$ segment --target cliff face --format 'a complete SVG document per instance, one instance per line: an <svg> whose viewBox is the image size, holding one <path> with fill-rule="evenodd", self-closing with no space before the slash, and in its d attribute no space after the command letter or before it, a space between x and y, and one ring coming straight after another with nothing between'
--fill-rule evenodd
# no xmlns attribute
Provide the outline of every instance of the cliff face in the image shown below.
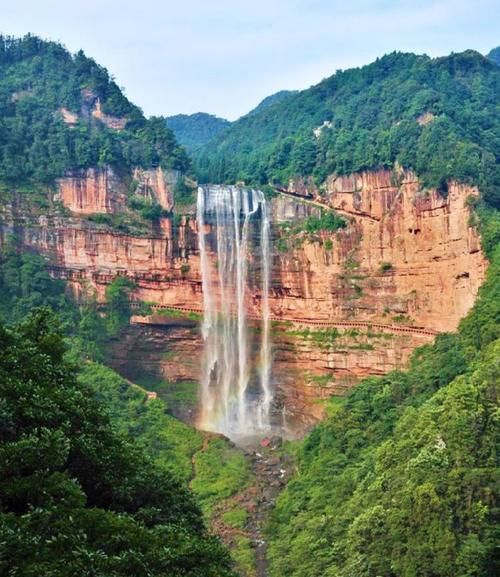
<svg viewBox="0 0 500 577"><path fill-rule="evenodd" d="M433 337L422 333L399 333L366 327L360 328L318 329L303 325L295 325L276 329L273 335L274 357L274 371L279 385L275 406L276 416L283 418L285 425L291 433L301 432L324 415L325 401L332 395L342 395L362 378L374 375L382 375L392 370L404 368L412 352L416 348L432 341Z"/></svg>
<svg viewBox="0 0 500 577"><path fill-rule="evenodd" d="M106 362L119 373L134 382L142 384L148 389L155 392L166 401L168 408L179 418L194 425L197 414L197 388L200 354L202 346L201 336L196 322L185 319L153 316L147 319L132 317L132 323L108 344Z"/></svg>
<svg viewBox="0 0 500 577"><path fill-rule="evenodd" d="M345 177L331 177L322 196L302 185L275 198L272 206L274 247L270 304L273 319L287 321L276 326L273 334L276 394L275 417L285 418L291 428L303 428L323 414L321 399L352 386L359 378L404 366L413 348L431 340L436 331L452 331L473 304L487 267L476 229L469 226L468 198L479 193L471 187L450 182L446 199L433 191L424 192L413 173L380 171ZM125 210L126 186L109 169L70 176L59 181L59 198L72 216L25 215L19 205L4 215L3 233L13 229L25 245L50 256L54 274L66 278L77 297L92 289L103 299L106 285L117 275L127 275L136 282L135 299L200 311L202 298L196 223L192 217L164 218L145 236L128 236L87 220L85 215L101 212L111 214ZM198 365L171 359L199 358L201 343L194 327L188 339L185 326L157 330L154 338L141 340L142 355L133 354L138 341L127 337L113 346L113 365L128 375L143 370L153 357L158 374L172 384L198 380ZM287 221L298 222L320 211L322 206L335 208L348 222L348 227L335 233L297 234L287 239L281 224ZM165 208L171 207L174 175L158 171L136 171L133 176L134 193L151 197ZM256 315L260 305L259 282L255 278L255 289L249 300ZM176 342L176 354L167 362L161 355L169 351L170 341ZM134 330L152 330L141 321ZM158 358L147 353L149 342L152 346ZM312 198L312 202L296 198L305 194Z"/></svg>
<svg viewBox="0 0 500 577"><path fill-rule="evenodd" d="M366 327L354 328L323 328L297 323L276 323L272 330L273 353L273 380L276 390L271 420L291 435L299 434L323 416L326 400L332 395L342 395L362 377L383 374L391 370L404 367L412 351L417 347L431 341L433 337L419 332L393 332L389 330ZM162 396L178 417L196 425L197 410L190 387L199 380L199 365L202 353L202 343L199 327L193 320L170 317L165 310L163 315L153 315L149 317L132 317L132 324L110 343L108 350L108 363L121 374L132 381L142 383ZM260 350L257 345L253 350L253 362L258 363ZM191 396L186 394L186 388L191 391ZM183 403L176 402L181 395Z"/></svg>
<svg viewBox="0 0 500 577"><path fill-rule="evenodd" d="M477 189L451 182L446 199L434 191L423 192L416 177L410 172L379 171L344 177L333 177L328 180L326 194L318 202L335 209L350 221L349 227L330 238L331 243L326 243L325 235L316 242L305 241L300 248L288 250L280 258L280 285L283 295L275 305L285 316L323 318L360 319L390 324L396 321L441 331L455 330L459 321L471 307L485 274L486 261L481 251L477 231L469 226L470 214L467 204L469 196L477 196Z"/></svg>
<svg viewBox="0 0 500 577"><path fill-rule="evenodd" d="M60 200L65 207L75 214L86 215L97 213L114 213L124 210L126 199L121 182L110 168L104 169L93 169L83 170L58 180L57 186Z"/></svg>
<svg viewBox="0 0 500 577"><path fill-rule="evenodd" d="M60 200L65 207L75 215L86 215L102 213L112 214L126 211L128 192L157 202L163 209L170 211L173 207L173 189L179 176L178 171L163 171L161 167L154 169L144 169L136 168L131 176L128 186L124 179L117 176L110 167L101 169L90 169L79 171L58 180L56 200Z"/></svg>

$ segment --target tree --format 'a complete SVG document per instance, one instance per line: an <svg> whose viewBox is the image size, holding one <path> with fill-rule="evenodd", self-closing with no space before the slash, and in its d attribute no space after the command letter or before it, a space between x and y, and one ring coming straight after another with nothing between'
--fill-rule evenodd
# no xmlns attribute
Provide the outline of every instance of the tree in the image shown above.
<svg viewBox="0 0 500 577"><path fill-rule="evenodd" d="M63 337L48 309L40 309L14 328L0 327L0 573L7 576L50 575L54 577L68 577L74 575L110 575L219 577L232 575L227 555L215 539L206 535L201 515L189 491L164 470L155 466L136 448L116 433L88 387L76 381L74 368L63 359L66 351Z"/></svg>
<svg viewBox="0 0 500 577"><path fill-rule="evenodd" d="M128 324L131 313L129 298L130 293L135 286L131 280L125 277L116 277L106 289L106 298L107 312L106 316L109 333L114 334L122 327Z"/></svg>

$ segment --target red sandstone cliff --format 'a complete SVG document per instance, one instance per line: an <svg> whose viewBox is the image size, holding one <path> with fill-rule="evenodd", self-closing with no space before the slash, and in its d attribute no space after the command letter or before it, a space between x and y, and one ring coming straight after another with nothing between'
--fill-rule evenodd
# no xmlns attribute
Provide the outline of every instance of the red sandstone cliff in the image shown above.
<svg viewBox="0 0 500 577"><path fill-rule="evenodd" d="M315 204L334 208L350 222L347 228L334 234L323 233L292 243L285 252L274 251L270 301L273 317L297 321L292 327L275 330L274 351L278 389L276 410L282 410L291 422L307 425L324 410L317 400L343 390L365 375L382 373L404 365L414 347L429 341L433 335L422 333L397 333L381 336L380 331L368 329L365 324L407 325L442 331L453 330L472 305L484 277L487 263L481 249L477 230L470 226L469 197L479 194L475 188L451 182L446 199L433 191L424 191L412 172L379 171L328 179L324 195L315 197ZM59 198L72 216L23 215L21 207L4 216L4 230L13 226L25 245L50 256L55 274L67 278L77 297L93 287L103 299L105 287L117 275L127 275L136 281L135 299L201 310L202 300L196 222L187 216L174 223L165 217L153 233L130 237L89 221L84 216L98 212L111 213L123 211L127 188L111 170L89 171L59 180ZM165 209L172 206L174 175L138 170L132 175L136 193L155 198ZM280 220L300 220L319 208L282 194L273 201L274 236L280 235ZM363 330L342 329L338 338L324 346L304 330L308 321L365 322ZM181 368L157 361L162 378L197 380L195 365ZM125 340L115 344L117 359L129 356ZM257 280L251 306L259 308L259 284ZM189 355L201 344L193 330ZM182 356L182 343L176 338L176 352ZM303 194L304 188L288 192ZM165 341L166 353L170 345Z"/></svg>
<svg viewBox="0 0 500 577"><path fill-rule="evenodd" d="M478 193L473 187L451 183L447 198L440 197L435 191L423 192L412 173L404 173L398 183L389 170L349 177L333 178L328 181L326 198L321 201L335 208L350 221L348 228L332 235L321 234L315 239L305 238L300 246L274 255L271 307L275 317L306 319L355 319L390 324L395 320L440 331L453 330L472 305L485 273L486 264L476 229L469 226L470 214L466 199ZM200 280L195 221L186 218L174 229L166 218L159 234L139 237L125 236L77 218L61 218L51 227L32 227L25 230L26 243L52 256L56 264L69 272L78 271L96 286L117 274L127 274L137 279L137 298L165 304L201 308ZM119 198L113 174L92 172L83 179L74 178L60 187L62 202L76 214L114 210ZM294 218L305 216L307 210L295 200L278 198L274 202L274 214ZM147 185L160 198L163 193L157 182L149 181ZM258 293L253 304L258 307Z"/></svg>
<svg viewBox="0 0 500 577"><path fill-rule="evenodd" d="M455 330L459 321L471 307L484 277L487 263L480 247L480 240L476 229L470 226L469 196L478 196L477 188L450 182L448 195L445 199L434 191L423 191L412 172L402 172L397 175L389 171L379 171L344 177L331 177L327 183L326 197L320 202L335 209L350 221L350 227L330 237L334 245L329 251L327 243L305 241L300 248L289 251L280 258L280 286L284 295L275 299L273 306L285 315L303 318L352 318L384 322L398 317L404 322L441 331Z"/></svg>
<svg viewBox="0 0 500 577"><path fill-rule="evenodd" d="M130 178L130 183L125 182L123 178L118 177L112 169L108 167L100 169L89 169L75 172L58 180L56 200L60 200L65 207L75 215L87 215L101 213L111 214L125 211L129 193L144 197L157 202L163 209L170 211L173 207L173 191L176 181L180 176L177 171L163 171L161 167L154 169L144 169L136 168Z"/></svg>

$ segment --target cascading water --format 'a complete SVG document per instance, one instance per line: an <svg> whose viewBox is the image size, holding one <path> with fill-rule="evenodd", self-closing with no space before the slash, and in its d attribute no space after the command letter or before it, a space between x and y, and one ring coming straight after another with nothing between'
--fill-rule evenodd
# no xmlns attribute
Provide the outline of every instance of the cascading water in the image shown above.
<svg viewBox="0 0 500 577"><path fill-rule="evenodd" d="M204 317L202 327L204 350L202 366L200 428L220 432L234 437L250 435L268 430L270 426L270 412L272 400L269 293L270 275L270 226L266 203L263 192L231 186L211 186L198 188L197 215L204 307ZM252 355L256 331L252 331L251 340L247 320L247 311L250 295L249 276L254 276L260 263L260 350L258 356L259 369L255 370L252 361L256 355ZM260 250L253 250L255 233L259 233Z"/></svg>

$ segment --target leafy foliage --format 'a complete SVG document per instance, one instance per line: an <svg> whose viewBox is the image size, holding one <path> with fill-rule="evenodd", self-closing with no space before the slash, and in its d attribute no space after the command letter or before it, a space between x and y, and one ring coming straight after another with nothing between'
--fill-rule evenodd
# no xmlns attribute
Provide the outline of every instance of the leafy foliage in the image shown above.
<svg viewBox="0 0 500 577"><path fill-rule="evenodd" d="M98 166L110 165L120 171L136 166L146 167L157 166L186 170L189 164L186 153L177 143L173 134L166 126L163 118L146 119L138 108L130 103L106 71L81 51L74 55L69 54L63 46L29 35L21 39L0 36L0 181L18 187L24 184L49 184L68 171ZM103 114L113 118L126 119L126 127L119 131L94 114L98 103ZM65 122L64 115L70 119Z"/></svg>
<svg viewBox="0 0 500 577"><path fill-rule="evenodd" d="M298 92L296 91L286 90L282 90L275 93L264 98L255 108L251 110L248 114L254 114L259 112L285 99L289 96Z"/></svg>
<svg viewBox="0 0 500 577"><path fill-rule="evenodd" d="M296 248L303 245L304 240L321 242L330 251L333 247L333 240L330 238L324 238L325 233L333 233L348 226L345 219L340 216L333 210L322 210L318 215L311 215L304 219L291 222L285 222L280 225L280 229L279 236L276 240L275 245L280 252L287 252L292 248Z"/></svg>
<svg viewBox="0 0 500 577"><path fill-rule="evenodd" d="M196 455L195 468L195 476L190 486L200 499L204 512L210 516L216 503L233 495L244 488L249 483L251 476L249 463L240 450L229 446L223 438L213 438L205 449Z"/></svg>
<svg viewBox="0 0 500 577"><path fill-rule="evenodd" d="M193 456L202 446L203 438L199 432L167 414L165 404L160 399L152 399L147 401L144 389L127 382L112 370L98 363L84 363L78 374L79 382L91 387L98 402L105 408L115 428L129 438L133 439L145 454L158 465L166 469L185 483L189 481L193 474L191 460Z"/></svg>
<svg viewBox="0 0 500 577"><path fill-rule="evenodd" d="M161 217L166 215L166 212L158 202L149 198L136 195L129 199L128 204L129 207L137 211L142 218L150 221L157 222Z"/></svg>
<svg viewBox="0 0 500 577"><path fill-rule="evenodd" d="M67 335L72 337L72 347L85 358L102 360L103 356L102 351L107 340L118 333L129 321L131 313L129 299L130 291L135 287L127 277L117 277L106 289L106 305L103 309L90 295L84 305L77 307L67 295L65 282L51 277L48 271L47 262L43 257L35 253L23 252L16 244L15 239L11 239L0 253L0 320L9 323L21 321L30 311L37 307L44 306L48 307L57 314Z"/></svg>
<svg viewBox="0 0 500 577"><path fill-rule="evenodd" d="M48 273L45 259L36 253L21 253L16 250L15 242L10 241L0 254L0 318L13 322L17 322L23 319L33 308L41 306L49 306L60 313L60 317L66 326L74 324L77 316L73 307L65 292L65 282L53 279Z"/></svg>
<svg viewBox="0 0 500 577"><path fill-rule="evenodd" d="M171 575L212 576L231 575L228 558L216 540L206 535L201 515L190 493L162 468L156 466L135 447L116 432L94 398L90 388L76 379L73 369L64 359L65 348L62 335L55 326L47 310L40 310L15 328L0 327L0 484L0 572L5 575L145 575Z"/></svg>
<svg viewBox="0 0 500 577"><path fill-rule="evenodd" d="M162 399L148 399L145 390L124 380L110 369L95 363L85 363L78 375L78 380L91 388L101 407L105 410L116 429L135 441L142 453L179 480L185 485L189 482L206 520L211 524L216 510L225 509L225 502L243 489L252 479L248 460L244 458L242 451L231 445L225 438L213 436L208 437L167 414L165 404ZM238 568L247 567L253 556L250 542L238 540L235 547L231 549L231 555ZM224 521L244 524L246 512L240 509Z"/></svg>
<svg viewBox="0 0 500 577"><path fill-rule="evenodd" d="M478 301L470 314L462 323L458 334L439 336L434 344L415 351L408 373L393 372L383 377L366 379L345 399L332 402L328 419L314 430L303 443L299 452L299 471L279 499L269 527L271 575L295 577L328 576L344 577L409 576L489 576L498 572L495 544L498 539L494 521L498 513L498 463L496 451L500 430L497 411L500 374L500 312L499 283L500 249L499 245L490 255L492 262Z"/></svg>
<svg viewBox="0 0 500 577"><path fill-rule="evenodd" d="M116 335L128 320L130 313L128 294L133 285L126 278L118 277L107 289L108 302L105 316L101 307L92 299L79 308L65 295L65 283L49 276L44 258L34 254L17 252L14 244L0 255L0 318L11 322L23 318L33 306L44 305L53 309L64 322L66 341L71 348L65 356L79 369L77 376L78 384L98 403L102 415L109 420L113 429L125 438L132 440L142 456L185 487L191 481L197 500L209 522L215 507L242 488L250 480L249 466L240 451L221 438L204 438L203 434L177 420L167 412L179 394L197 395L192 387L183 391L178 387L168 395L168 405L160 398L151 400L144 389L124 379L108 368L95 362L84 362L81 358L101 360L109 337ZM7 551L4 558L11 560L11 554Z"/></svg>
<svg viewBox="0 0 500 577"><path fill-rule="evenodd" d="M106 318L110 334L116 334L120 329L128 323L131 315L131 311L129 299L130 292L135 286L133 282L126 277L116 277L106 288L106 302L107 314Z"/></svg>
<svg viewBox="0 0 500 577"><path fill-rule="evenodd" d="M338 230L346 227L346 221L332 210L330 211L321 211L320 216L312 215L293 226L298 230L302 230L308 234L312 234L320 232L335 232Z"/></svg>
<svg viewBox="0 0 500 577"><path fill-rule="evenodd" d="M451 179L479 184L485 197L492 206L500 206L500 174L498 166L498 151L500 147L499 93L500 71L496 65L476 52L468 51L435 59L412 54L392 53L363 68L341 71L309 89L288 96L282 101L241 118L195 154L196 166L201 180L215 182L233 182L241 180L258 184L286 184L291 177L311 175L321 184L329 174L354 172L381 167L392 167L396 162L417 172L425 186L435 186L446 192L446 182Z"/></svg>
<svg viewBox="0 0 500 577"><path fill-rule="evenodd" d="M190 152L194 151L210 142L214 138L228 128L232 123L228 120L207 113L200 112L189 115L181 114L168 117L165 119L167 127L172 130L179 143L183 146ZM284 99L289 95L294 93L291 91L283 90L267 97L254 109L248 114L254 114Z"/></svg>
<svg viewBox="0 0 500 577"><path fill-rule="evenodd" d="M185 179L180 179L177 183L174 190L174 194L176 205L176 207L180 207L181 211L186 205L193 205L196 201L196 187L188 183L187 183Z"/></svg>

